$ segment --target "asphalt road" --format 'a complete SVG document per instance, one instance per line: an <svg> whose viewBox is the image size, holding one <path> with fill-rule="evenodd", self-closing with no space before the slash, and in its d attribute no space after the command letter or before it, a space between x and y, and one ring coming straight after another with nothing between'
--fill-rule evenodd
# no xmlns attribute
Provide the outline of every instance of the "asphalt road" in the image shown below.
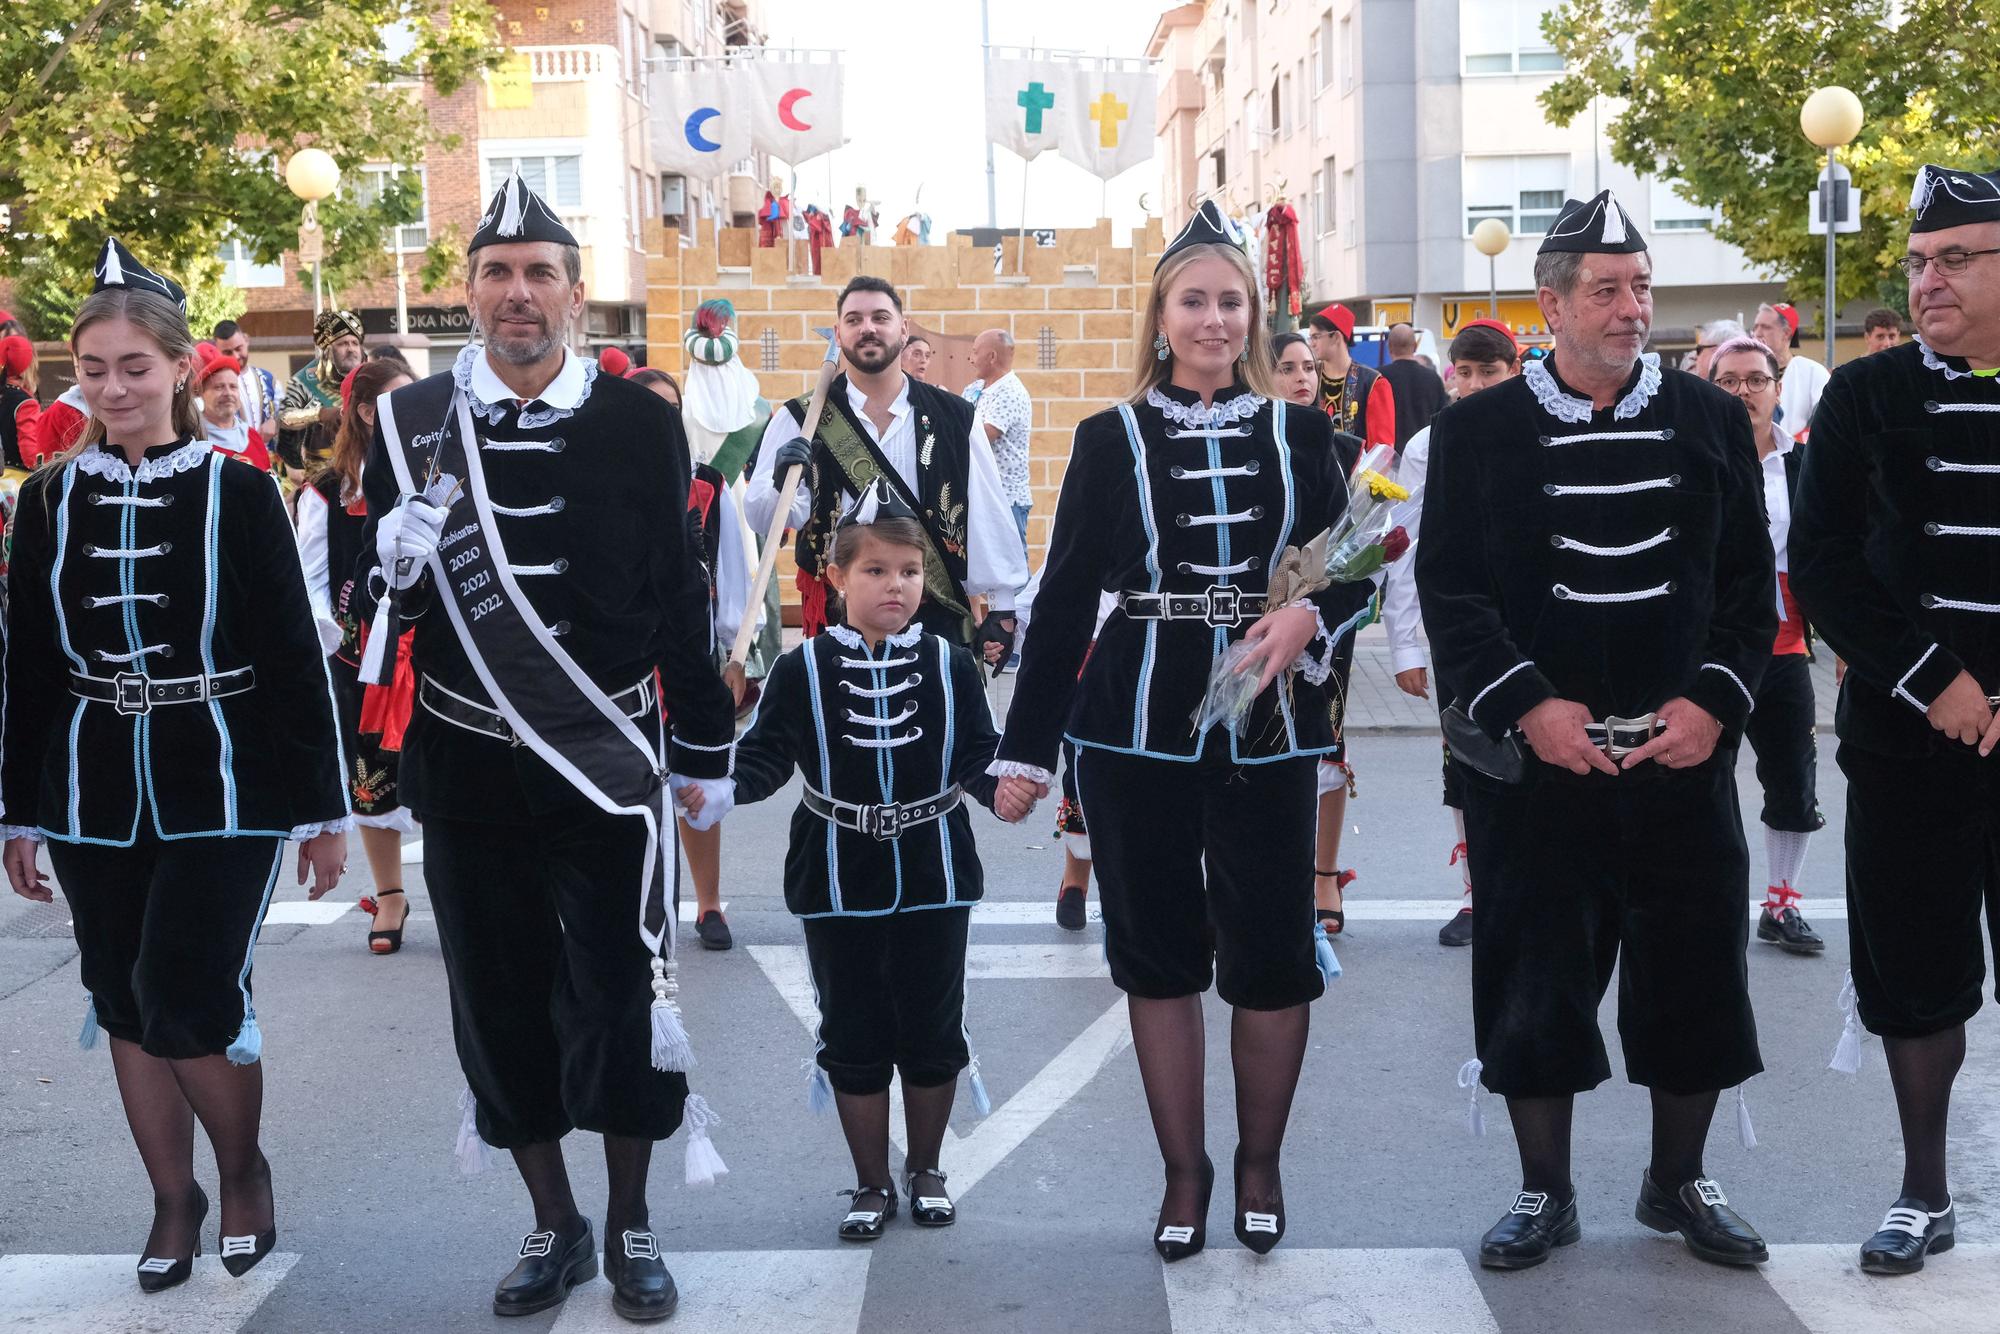
<svg viewBox="0 0 2000 1334"><path fill-rule="evenodd" d="M974 920L969 1020L995 1106L981 1119L962 1095L943 1160L962 1208L956 1228L921 1232L902 1219L873 1247L844 1246L833 1233L850 1177L836 1124L806 1112L801 1062L811 1051L801 938L778 893L787 798L738 812L728 824L726 894L738 949L686 957L684 1001L701 1060L697 1084L726 1119L715 1140L733 1171L717 1189L681 1185L679 1141L662 1147L652 1213L685 1295L671 1327L706 1334L881 1331L1475 1331L1954 1331L2000 1329L2000 1074L1990 1013L1976 1019L1953 1126L1961 1246L1910 1280L1869 1279L1854 1272L1855 1251L1897 1193L1898 1161L1892 1102L1878 1044L1869 1040L1858 1078L1829 1072L1847 949L1840 904L1840 773L1825 763L1821 794L1833 825L1814 841L1804 885L1808 911L1831 942L1823 959L1792 958L1752 943L1751 975L1767 1071L1747 1088L1759 1145L1744 1150L1732 1115L1718 1116L1708 1168L1775 1248L1762 1273L1714 1269L1632 1221L1632 1205L1647 1150L1646 1097L1618 1077L1580 1103L1575 1164L1586 1239L1537 1271L1490 1276L1471 1260L1480 1233L1508 1207L1519 1181L1501 1104L1486 1099L1488 1136L1472 1139L1455 1073L1471 1052L1467 952L1440 949L1433 934L1459 897L1448 814L1438 805L1435 739L1374 735L1355 742L1360 787L1343 860L1357 868L1340 980L1319 1004L1285 1164L1290 1229L1279 1251L1259 1261L1229 1236L1227 1163L1233 1144L1226 1013L1210 998L1209 1149L1222 1167L1205 1255L1164 1269L1149 1246L1160 1175L1119 998L1103 973L1100 925L1069 935L1049 915L1061 857L1042 813L1020 829L974 814L993 905ZM239 1282L208 1261L185 1288L142 1301L131 1268L149 1221L149 1192L123 1125L106 1053L76 1047L84 999L63 909L0 903L0 1331L579 1331L620 1329L600 1281L555 1313L504 1323L486 1305L530 1220L511 1166L464 1178L452 1160L459 1088L438 951L418 868L410 868L416 916L399 957L368 957L359 912L312 924L288 887L257 952L258 1011L265 1030L267 1147L279 1189L280 1253ZM577 1135L569 1151L586 1211L602 1211L602 1167L592 1137ZM1601 1015L1615 1054L1615 999Z"/></svg>

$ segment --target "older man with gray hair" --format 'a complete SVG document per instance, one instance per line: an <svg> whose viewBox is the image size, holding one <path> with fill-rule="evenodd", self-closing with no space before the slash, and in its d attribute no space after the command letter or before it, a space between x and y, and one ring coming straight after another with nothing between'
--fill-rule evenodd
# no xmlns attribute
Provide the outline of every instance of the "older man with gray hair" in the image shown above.
<svg viewBox="0 0 2000 1334"><path fill-rule="evenodd" d="M1645 241L1609 191L1566 203L1540 248L1535 281L1555 351L1523 374L1443 410L1433 427L1423 523L1454 538L1417 544L1415 576L1447 709L1444 733L1465 774L1465 836L1481 907L1473 920L1473 1010L1477 1055L1461 1076L1506 1097L1522 1165L1521 1193L1480 1244L1480 1264L1495 1269L1529 1268L1582 1235L1569 1165L1573 1100L1611 1075L1597 1015L1615 968L1620 984L1618 1026L1628 1079L1651 1090L1653 1146L1635 1212L1645 1226L1680 1233L1699 1259L1738 1266L1767 1260L1766 1245L1703 1170L1703 1150L1720 1091L1762 1070L1746 977L1748 861L1734 778L1735 750L1776 632L1774 556L1763 525L1763 488L1747 412L1730 396L1645 352L1652 316L1652 268Z"/></svg>
<svg viewBox="0 0 2000 1334"><path fill-rule="evenodd" d="M1028 518L1033 501L1028 469L1033 408L1027 389L1013 369L1016 342L1007 330L995 328L980 333L973 342L972 361L982 387L975 405L975 428L984 430L993 450L1003 487L1025 548Z"/></svg>
<svg viewBox="0 0 2000 1334"><path fill-rule="evenodd" d="M1692 363L1686 368L1698 377L1707 380L1716 350L1731 341L1748 335L1739 321L1728 319L1717 319L1698 326Z"/></svg>

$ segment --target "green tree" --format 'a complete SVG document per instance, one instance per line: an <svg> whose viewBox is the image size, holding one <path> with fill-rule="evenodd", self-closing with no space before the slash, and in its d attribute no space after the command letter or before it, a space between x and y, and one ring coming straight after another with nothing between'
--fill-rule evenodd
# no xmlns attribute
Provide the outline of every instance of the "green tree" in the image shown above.
<svg viewBox="0 0 2000 1334"><path fill-rule="evenodd" d="M1962 0L1563 0L1545 16L1543 31L1565 58L1568 72L1544 91L1542 104L1554 122L1567 125L1601 96L1620 103L1608 123L1614 159L1644 175L1671 178L1690 201L1721 210L1715 233L1804 295L1823 291L1824 238L1806 233L1807 205L1824 158L1799 129L1799 107L1818 86L1843 85L1860 97L1866 116L1860 137L1838 155L1853 174L1862 203L1862 231L1838 238L1838 297L1841 301L1902 291L1901 277L1889 266L1904 247L1912 182L1921 163L1991 166L2000 149L2000 29Z"/></svg>
<svg viewBox="0 0 2000 1334"><path fill-rule="evenodd" d="M296 244L301 205L283 183L279 166L301 147L323 147L347 170L341 192L320 205L329 280L337 287L389 271L381 240L387 228L416 218L419 201L413 183L358 201L353 169L366 162L417 162L432 137L417 90L425 82L447 95L498 59L497 14L486 0L9 0L0 33L0 104L0 201L11 206L12 226L0 234L0 272L21 279L38 334L55 337L83 292L103 236L118 235L143 261L182 280L192 293L220 286L219 247L233 233L265 263ZM416 273L443 272L443 257L431 257Z"/></svg>

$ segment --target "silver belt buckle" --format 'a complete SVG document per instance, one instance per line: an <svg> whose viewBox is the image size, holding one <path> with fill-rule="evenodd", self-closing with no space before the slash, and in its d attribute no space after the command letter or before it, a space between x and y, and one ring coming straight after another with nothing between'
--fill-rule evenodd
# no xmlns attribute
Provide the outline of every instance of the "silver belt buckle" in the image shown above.
<svg viewBox="0 0 2000 1334"><path fill-rule="evenodd" d="M1208 622L1212 628L1234 628L1243 623L1239 600L1242 593L1236 587L1228 585L1215 585L1207 589L1208 609Z"/></svg>
<svg viewBox="0 0 2000 1334"><path fill-rule="evenodd" d="M122 716L144 716L150 713L152 703L148 688L148 678L139 673L118 673L113 679L115 694L113 711Z"/></svg>
<svg viewBox="0 0 2000 1334"><path fill-rule="evenodd" d="M1608 757L1618 759L1639 749L1653 738L1658 720L1655 711L1634 717L1607 716L1603 724L1605 731L1604 750ZM1636 735L1639 739L1629 744L1619 741L1620 733Z"/></svg>
<svg viewBox="0 0 2000 1334"><path fill-rule="evenodd" d="M897 839L900 833L902 808L897 803L861 807L858 813L859 832L870 835L880 841L889 841Z"/></svg>

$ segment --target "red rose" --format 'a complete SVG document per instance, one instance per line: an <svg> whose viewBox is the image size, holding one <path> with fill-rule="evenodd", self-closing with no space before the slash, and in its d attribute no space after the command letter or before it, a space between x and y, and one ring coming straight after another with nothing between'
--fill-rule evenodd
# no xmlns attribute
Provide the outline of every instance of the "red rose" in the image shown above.
<svg viewBox="0 0 2000 1334"><path fill-rule="evenodd" d="M1405 527L1398 525L1386 535L1383 542L1384 556L1384 564L1392 563L1401 558L1409 549L1411 541Z"/></svg>

